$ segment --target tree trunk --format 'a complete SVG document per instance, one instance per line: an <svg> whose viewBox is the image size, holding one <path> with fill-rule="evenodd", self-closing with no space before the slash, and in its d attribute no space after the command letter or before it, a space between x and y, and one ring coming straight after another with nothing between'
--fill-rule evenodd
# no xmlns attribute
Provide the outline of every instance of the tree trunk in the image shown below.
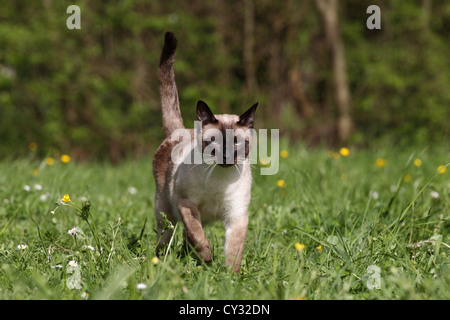
<svg viewBox="0 0 450 320"><path fill-rule="evenodd" d="M246 88L250 93L257 89L256 72L254 54L254 15L254 7L253 0L244 0L244 50L243 55L245 67L246 81Z"/></svg>
<svg viewBox="0 0 450 320"><path fill-rule="evenodd" d="M228 19L229 15L227 9L226 4L224 0L216 0L214 5L215 15L217 16L216 31L219 36L219 40L217 46L217 51L219 52L218 63L218 71L220 75L218 78L220 86L226 90L229 90L231 81L230 58L230 52L229 47L226 40L227 36L227 30L229 23ZM219 104L219 109L225 113L229 112L230 108L229 101L226 99L222 99L218 102Z"/></svg>
<svg viewBox="0 0 450 320"><path fill-rule="evenodd" d="M290 92L294 100L294 107L299 115L304 119L310 118L313 114L314 109L307 96L304 89L304 84L302 78L302 67L301 58L297 52L292 50L286 52L285 58L288 62L288 81ZM286 43L296 43L301 22L305 18L306 6L309 5L305 2L298 4L290 0L286 8L288 17L287 20Z"/></svg>
<svg viewBox="0 0 450 320"><path fill-rule="evenodd" d="M326 36L330 49L332 57L333 77L336 103L338 107L339 115L337 123L339 141L342 143L346 143L351 135L353 128L353 121L351 115L351 107L349 87L347 77L346 65L344 53L344 48L341 36L339 31L338 14L338 0L315 0L320 13L324 26Z"/></svg>
<svg viewBox="0 0 450 320"><path fill-rule="evenodd" d="M432 12L432 0L422 0L422 14L421 18L423 30L424 29L427 33L430 29L430 19Z"/></svg>

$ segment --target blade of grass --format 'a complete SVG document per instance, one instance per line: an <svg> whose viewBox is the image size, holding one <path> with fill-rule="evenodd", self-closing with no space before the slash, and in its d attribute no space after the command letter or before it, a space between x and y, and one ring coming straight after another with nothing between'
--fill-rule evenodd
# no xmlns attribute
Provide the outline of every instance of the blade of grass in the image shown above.
<svg viewBox="0 0 450 320"><path fill-rule="evenodd" d="M8 228L11 224L15 218L18 211L18 207L11 217L0 231L0 239L1 239L3 235Z"/></svg>
<svg viewBox="0 0 450 320"><path fill-rule="evenodd" d="M167 248L165 254L164 259L163 261L165 262L170 251L173 240L175 236L178 225L178 223L176 223L171 237Z"/></svg>
<svg viewBox="0 0 450 320"><path fill-rule="evenodd" d="M405 217L408 212L417 199L424 191L436 176L440 172L435 172L434 174L415 196L414 196L412 200L406 208L402 211L400 215L394 222L389 225L388 229L393 228L389 235L388 234L388 239L397 228L399 224ZM442 168L447 168L450 164L450 163L448 163Z"/></svg>

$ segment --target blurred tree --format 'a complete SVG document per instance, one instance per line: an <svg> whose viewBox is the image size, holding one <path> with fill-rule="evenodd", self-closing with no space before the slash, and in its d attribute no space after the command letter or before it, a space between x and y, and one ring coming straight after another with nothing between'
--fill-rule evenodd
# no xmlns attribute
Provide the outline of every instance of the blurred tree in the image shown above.
<svg viewBox="0 0 450 320"><path fill-rule="evenodd" d="M338 2L337 0L315 0L323 21L326 36L330 49L332 58L333 76L335 95L335 99L338 106L339 113L337 121L337 125L339 141L341 143L347 143L351 135L353 128L353 121L351 117L351 105L349 87L347 77L347 72L344 47L340 33L339 23Z"/></svg>

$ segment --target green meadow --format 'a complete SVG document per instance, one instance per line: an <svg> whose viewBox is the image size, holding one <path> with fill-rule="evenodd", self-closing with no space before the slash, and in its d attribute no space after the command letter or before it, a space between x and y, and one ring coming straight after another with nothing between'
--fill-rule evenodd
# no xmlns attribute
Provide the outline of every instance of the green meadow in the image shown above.
<svg viewBox="0 0 450 320"><path fill-rule="evenodd" d="M253 169L254 179L249 213L250 219L242 268L239 274L233 274L224 264L224 230L220 222L204 227L213 251L214 261L208 265L202 264L184 244L182 225L168 226L176 229L166 253L156 258L156 227L154 215L154 184L150 157L124 161L117 165L99 162L81 163L67 157L40 158L32 150L26 159L0 161L0 299L283 299L450 299L449 243L450 183L449 148L432 148L414 149L387 147L380 149L359 149L355 148L331 150L284 143L281 148L279 172L272 176L261 176L257 164Z"/></svg>

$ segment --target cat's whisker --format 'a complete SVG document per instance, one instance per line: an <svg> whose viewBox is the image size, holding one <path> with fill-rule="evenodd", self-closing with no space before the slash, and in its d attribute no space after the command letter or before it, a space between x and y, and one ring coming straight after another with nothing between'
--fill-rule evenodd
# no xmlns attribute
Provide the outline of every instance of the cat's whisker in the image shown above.
<svg viewBox="0 0 450 320"><path fill-rule="evenodd" d="M253 169L255 169L259 172L257 173L261 173L261 168L255 164L250 164L250 167Z"/></svg>
<svg viewBox="0 0 450 320"><path fill-rule="evenodd" d="M203 155L203 162L201 162L209 166L210 165L214 164L215 163L214 159L215 159L213 156L209 155Z"/></svg>
<svg viewBox="0 0 450 320"><path fill-rule="evenodd" d="M199 166L203 164L204 163L196 163L198 164L194 164L190 169L189 167L188 173L190 173L193 169L198 167Z"/></svg>
<svg viewBox="0 0 450 320"><path fill-rule="evenodd" d="M209 182L210 178L215 167L215 164L209 164L211 165L207 165L207 167L203 170L202 177L202 178L204 177L205 188L207 188L207 186ZM206 178L205 176L206 173Z"/></svg>
<svg viewBox="0 0 450 320"><path fill-rule="evenodd" d="M238 171L240 177L242 174L240 170L239 171L239 166L240 165L236 164L234 166L237 171Z"/></svg>
<svg viewBox="0 0 450 320"><path fill-rule="evenodd" d="M217 164L214 163L211 167L211 169L210 169L206 178L206 185L207 185L211 176L213 172L213 171L217 165Z"/></svg>
<svg viewBox="0 0 450 320"><path fill-rule="evenodd" d="M202 163L205 165L202 171L202 174L204 174L211 168L212 164Z"/></svg>

